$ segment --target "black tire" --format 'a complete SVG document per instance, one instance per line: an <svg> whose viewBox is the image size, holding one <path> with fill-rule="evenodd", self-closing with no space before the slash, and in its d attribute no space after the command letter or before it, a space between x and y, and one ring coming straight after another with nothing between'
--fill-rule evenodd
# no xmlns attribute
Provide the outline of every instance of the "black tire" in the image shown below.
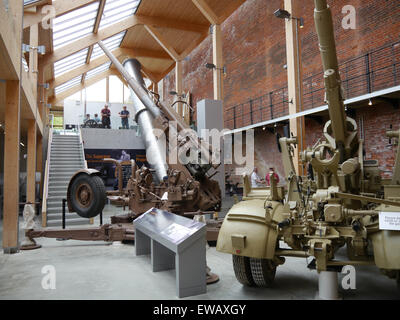
<svg viewBox="0 0 400 320"><path fill-rule="evenodd" d="M252 278L256 286L261 287L270 287L274 280L276 272L276 266L272 260L262 259L250 258L250 266L251 270Z"/></svg>
<svg viewBox="0 0 400 320"><path fill-rule="evenodd" d="M250 265L250 259L247 257L232 255L233 261L233 267L235 275L237 279L242 285L249 286L255 286L255 283L252 277Z"/></svg>
<svg viewBox="0 0 400 320"><path fill-rule="evenodd" d="M217 243L217 241L216 240L212 241L214 240L211 240L207 241L207 242L210 247L216 247Z"/></svg>
<svg viewBox="0 0 400 320"><path fill-rule="evenodd" d="M82 174L74 180L70 189L69 199L71 200L71 204L73 211L83 218L92 218L98 215L103 209L105 205L106 201L106 192L104 184L101 178L97 176ZM86 200L79 199L79 195L82 195L82 191L83 189L88 195Z"/></svg>

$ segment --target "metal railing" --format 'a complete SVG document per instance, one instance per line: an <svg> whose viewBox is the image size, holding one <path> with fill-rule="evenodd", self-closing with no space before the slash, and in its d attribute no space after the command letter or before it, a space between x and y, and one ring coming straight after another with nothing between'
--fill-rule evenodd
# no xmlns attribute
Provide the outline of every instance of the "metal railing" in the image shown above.
<svg viewBox="0 0 400 320"><path fill-rule="evenodd" d="M43 190L42 209L42 227L46 227L47 225L47 203L49 184L50 164L50 159L51 147L53 136L53 129L52 126L49 130L48 144L47 151L47 157L45 167L45 173Z"/></svg>
<svg viewBox="0 0 400 320"><path fill-rule="evenodd" d="M339 65L345 99L353 98L384 89L394 87L400 85L400 42L396 42L371 51L358 57L345 61ZM228 107L225 111L225 128L235 129L271 120L288 115L288 87L286 86L279 89L271 91L261 96L234 106ZM302 111L311 109L325 105L324 97L325 93L323 75L323 71L303 78L303 102Z"/></svg>

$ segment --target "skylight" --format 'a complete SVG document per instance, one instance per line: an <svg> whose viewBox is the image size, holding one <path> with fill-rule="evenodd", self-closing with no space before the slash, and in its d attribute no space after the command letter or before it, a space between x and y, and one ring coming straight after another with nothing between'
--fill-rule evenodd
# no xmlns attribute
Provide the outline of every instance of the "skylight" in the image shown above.
<svg viewBox="0 0 400 320"><path fill-rule="evenodd" d="M102 41L105 46L111 51L119 47L126 32L127 31L125 31ZM104 55L104 51L96 44L93 48L92 56L91 57L91 61L96 58L101 56Z"/></svg>
<svg viewBox="0 0 400 320"><path fill-rule="evenodd" d="M34 3L40 1L38 0L24 0L24 6Z"/></svg>
<svg viewBox="0 0 400 320"><path fill-rule="evenodd" d="M111 62L108 62L96 68L91 70L86 74L85 81L109 69Z"/></svg>
<svg viewBox="0 0 400 320"><path fill-rule="evenodd" d="M102 17L99 28L100 30L103 28L127 18L135 14L138 7L140 3L140 0L107 0L104 9Z"/></svg>
<svg viewBox="0 0 400 320"><path fill-rule="evenodd" d="M80 76L74 78L67 82L55 88L55 93L56 95L71 88L75 86L81 82L81 75L78 75Z"/></svg>
<svg viewBox="0 0 400 320"><path fill-rule="evenodd" d="M53 24L54 24L53 31L53 42L55 50L71 43L79 39L92 33L96 18L99 6L99 1L91 4L61 16L54 19Z"/></svg>
<svg viewBox="0 0 400 320"><path fill-rule="evenodd" d="M54 73L55 77L57 77L73 69L83 65L86 63L86 59L88 51L88 48L86 48L82 50L65 58L54 63Z"/></svg>

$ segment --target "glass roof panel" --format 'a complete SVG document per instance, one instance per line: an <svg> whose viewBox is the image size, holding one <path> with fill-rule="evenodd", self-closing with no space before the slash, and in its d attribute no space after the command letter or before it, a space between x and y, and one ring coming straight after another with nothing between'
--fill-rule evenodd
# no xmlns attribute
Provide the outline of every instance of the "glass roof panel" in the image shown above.
<svg viewBox="0 0 400 320"><path fill-rule="evenodd" d="M96 68L89 71L86 75L85 80L87 80L102 72L108 70L111 64L111 62L108 62Z"/></svg>
<svg viewBox="0 0 400 320"><path fill-rule="evenodd" d="M88 51L88 48L86 48L82 50L65 58L54 63L54 76L57 77L64 73L68 72L69 71L74 68L84 65L86 63L86 59Z"/></svg>
<svg viewBox="0 0 400 320"><path fill-rule="evenodd" d="M98 1L91 4L63 15L54 19L53 24L53 42L55 50L71 43L93 32L93 29L97 14L99 6L99 2Z"/></svg>
<svg viewBox="0 0 400 320"><path fill-rule="evenodd" d="M24 0L24 6L34 3L40 1L38 0Z"/></svg>
<svg viewBox="0 0 400 320"><path fill-rule="evenodd" d="M63 84L55 88L55 93L56 95L71 88L75 86L81 82L81 75L78 76Z"/></svg>
<svg viewBox="0 0 400 320"><path fill-rule="evenodd" d="M126 18L135 14L138 7L140 3L140 0L107 0L104 9L102 17L99 28L100 30L110 25L120 21Z"/></svg>
<svg viewBox="0 0 400 320"><path fill-rule="evenodd" d="M111 51L118 47L119 47L126 32L127 31L125 31L118 34L107 39L103 40L103 44ZM96 58L101 56L104 55L104 51L96 44L93 48L92 56L91 57L91 61Z"/></svg>

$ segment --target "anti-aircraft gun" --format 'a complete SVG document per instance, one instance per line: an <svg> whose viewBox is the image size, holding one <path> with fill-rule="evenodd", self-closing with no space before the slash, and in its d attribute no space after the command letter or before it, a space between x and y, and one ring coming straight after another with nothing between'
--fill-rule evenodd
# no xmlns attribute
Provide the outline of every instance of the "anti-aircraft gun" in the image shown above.
<svg viewBox="0 0 400 320"><path fill-rule="evenodd" d="M141 63L135 59L127 59L121 64L117 58L99 41L99 45L125 79L130 87L135 111L134 119L139 125L146 150L146 157L150 167L143 166L139 168L137 164L133 162L132 167L132 174L129 180L125 191L129 201L130 214L112 217L112 223L119 223L130 222L136 217L154 207L178 214L189 216L219 211L221 203L221 193L218 182L208 173L211 168L217 169L219 164L212 164L212 150L207 141L200 141L198 136L183 120L173 108L164 106L159 100L159 96L147 90L141 72ZM95 176L96 172L79 172L71 179L68 191L68 204L70 211L75 212L84 217L89 218L96 216L99 212L98 206L93 206L94 210L88 210L87 197L87 190L80 187L86 183L81 177L91 180L90 176ZM218 222L211 220L208 234L211 241L216 241ZM92 203L102 202L104 201L92 196ZM105 197L103 193L97 197ZM96 192L90 192L95 196ZM81 194L79 190L85 191Z"/></svg>
<svg viewBox="0 0 400 320"><path fill-rule="evenodd" d="M300 160L310 168L308 178L297 177L294 167L292 154L297 143L297 137L279 139L288 187L286 197L278 197L274 191L264 200L257 199L242 201L232 207L226 216L220 231L217 243L217 251L233 254L233 266L237 280L246 285L269 286L274 279L277 266L285 262L285 257L315 257L308 267L316 268L318 272L334 270L345 265L375 265L386 275L400 282L400 231L386 230L378 221L387 214L398 219L400 215L400 147L398 147L392 182L387 185L382 182L377 160L364 160L362 140L358 140L358 130L356 121L346 116L336 52L331 12L326 0L315 0L315 22L323 64L326 95L330 119L325 125L322 139L313 147L302 152ZM348 261L335 260L335 253L346 244ZM399 138L400 130L387 132L388 138ZM280 241L285 242L291 249L282 249L278 246ZM276 184L271 174L271 190L276 189Z"/></svg>

